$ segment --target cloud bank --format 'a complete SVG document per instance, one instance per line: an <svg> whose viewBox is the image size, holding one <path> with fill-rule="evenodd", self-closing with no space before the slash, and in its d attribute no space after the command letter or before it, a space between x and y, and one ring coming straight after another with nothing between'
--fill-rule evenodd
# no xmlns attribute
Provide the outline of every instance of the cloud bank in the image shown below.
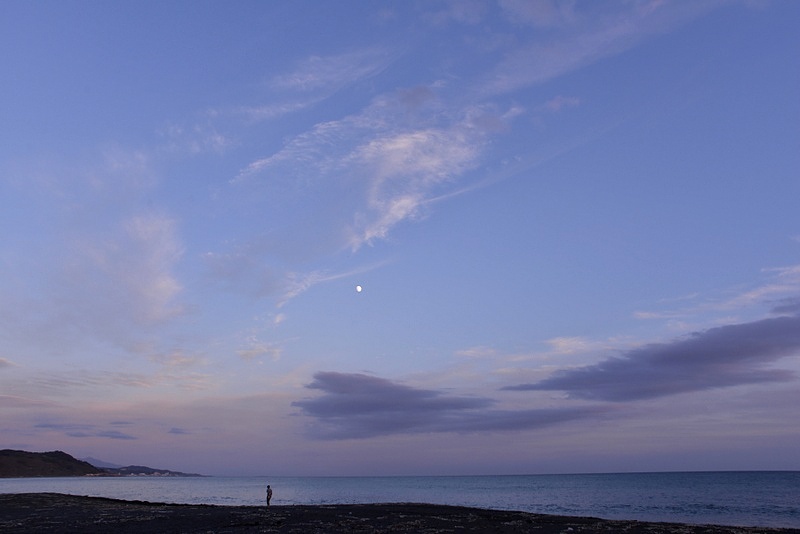
<svg viewBox="0 0 800 534"><path fill-rule="evenodd" d="M781 358L800 354L800 316L782 316L745 323L728 325L709 329L668 343L652 343L626 352L620 357L609 358L594 365L558 371L548 378L539 382L506 387L505 390L528 391L564 391L569 398L621 402L657 398L681 393L733 386L794 380L796 375L789 370L770 369L765 366Z"/></svg>
<svg viewBox="0 0 800 534"><path fill-rule="evenodd" d="M373 376L332 372L318 372L307 388L325 392L321 396L291 403L316 420L312 428L312 436L323 439L357 439L396 434L437 433L450 432L465 433L537 429L602 413L604 409L593 407L557 408L521 410L508 410L490 409L497 401L483 397L447 395L440 391L415 388Z"/></svg>

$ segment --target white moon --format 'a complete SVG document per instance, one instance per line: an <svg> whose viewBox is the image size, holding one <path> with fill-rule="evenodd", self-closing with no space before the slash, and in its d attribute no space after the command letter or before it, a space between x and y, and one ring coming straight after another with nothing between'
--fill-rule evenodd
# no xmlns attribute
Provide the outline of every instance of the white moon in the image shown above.
<svg viewBox="0 0 800 534"><path fill-rule="evenodd" d="M362 286L358 285L356 287L356 291L360 293L362 290Z"/></svg>

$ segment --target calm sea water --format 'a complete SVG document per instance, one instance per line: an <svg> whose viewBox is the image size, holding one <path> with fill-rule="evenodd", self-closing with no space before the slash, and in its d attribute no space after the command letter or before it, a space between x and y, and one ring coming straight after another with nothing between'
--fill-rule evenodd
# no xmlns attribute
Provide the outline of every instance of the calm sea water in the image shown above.
<svg viewBox="0 0 800 534"><path fill-rule="evenodd" d="M510 476L398 477L238 477L162 478L141 477L109 478L77 477L59 478L0 479L0 493L51 492L157 502L234 505L259 505L264 503L266 483L274 488L273 505L405 502L419 502L526 511L535 513L704 524L800 528L800 472L701 472L696 473L654 473Z"/></svg>

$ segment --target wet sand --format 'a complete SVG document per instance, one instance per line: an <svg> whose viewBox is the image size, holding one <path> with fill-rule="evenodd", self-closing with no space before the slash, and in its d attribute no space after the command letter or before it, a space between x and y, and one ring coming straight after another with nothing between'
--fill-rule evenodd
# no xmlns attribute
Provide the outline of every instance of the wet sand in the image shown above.
<svg viewBox="0 0 800 534"><path fill-rule="evenodd" d="M125 533L305 533L387 533L391 532L442 533L484 532L489 533L558 533L625 532L630 534L681 533L685 534L718 533L752 534L757 533L800 533L800 529L780 529L601 520L594 518L567 517L519 512L424 504L370 504L334 505L255 506L176 505L48 493L0 494L0 533L85 533L102 532Z"/></svg>

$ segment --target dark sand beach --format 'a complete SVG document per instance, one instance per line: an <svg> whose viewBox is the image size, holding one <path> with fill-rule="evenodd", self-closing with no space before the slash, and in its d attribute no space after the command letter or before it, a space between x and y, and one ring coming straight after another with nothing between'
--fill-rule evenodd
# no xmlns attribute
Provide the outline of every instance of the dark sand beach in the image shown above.
<svg viewBox="0 0 800 534"><path fill-rule="evenodd" d="M303 533L349 532L356 533L410 532L427 533L480 532L503 533L565 533L598 532L654 533L785 533L800 533L800 529L777 529L619 521L534 514L530 513L423 504L402 504L302 505L262 507L250 506L177 505L47 493L0 494L0 533L77 533L100 532L129 533L254 533L258 532Z"/></svg>

